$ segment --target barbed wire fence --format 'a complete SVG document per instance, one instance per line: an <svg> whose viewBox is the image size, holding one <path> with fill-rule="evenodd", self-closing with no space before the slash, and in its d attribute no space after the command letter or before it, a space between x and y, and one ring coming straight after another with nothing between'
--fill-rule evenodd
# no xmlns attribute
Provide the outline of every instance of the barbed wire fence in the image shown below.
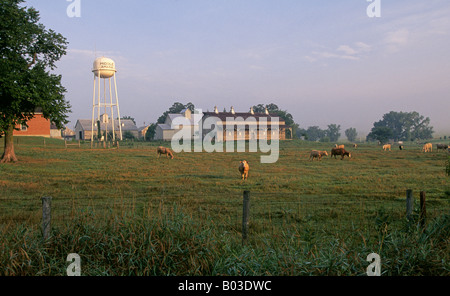
<svg viewBox="0 0 450 296"><path fill-rule="evenodd" d="M76 197L68 198L48 197L28 199L16 199L0 198L0 225L24 224L35 227L41 227L44 239L49 237L53 225L67 225L82 220L86 223L95 223L106 222L110 219L177 219L177 214L181 211L202 227L214 227L222 231L242 236L243 245L249 240L259 237L270 237L275 238L287 231L298 233L305 231L333 233L347 233L353 231L375 232L377 228L387 224L398 224L414 219L424 226L426 221L450 212L450 201L446 199L426 202L426 192L420 192L420 198L416 197L410 189L402 193L396 192L379 192L370 196L344 196L336 194L320 195L308 195L292 193L266 193L245 191L241 193L205 194L187 195L156 194L143 197L122 198L94 197L84 198ZM392 195L391 199L380 199L379 196Z"/></svg>

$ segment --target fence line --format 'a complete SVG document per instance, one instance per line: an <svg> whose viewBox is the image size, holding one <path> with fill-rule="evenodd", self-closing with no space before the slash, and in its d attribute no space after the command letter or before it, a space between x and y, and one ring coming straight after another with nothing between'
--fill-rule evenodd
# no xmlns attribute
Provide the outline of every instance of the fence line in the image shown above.
<svg viewBox="0 0 450 296"><path fill-rule="evenodd" d="M71 223L77 220L86 218L92 222L98 223L112 217L150 218L159 217L159 219L175 219L174 206L190 214L195 220L203 225L211 223L215 226L219 225L223 230L242 234L242 241L245 245L253 234L262 235L266 234L273 235L291 229L295 231L308 230L345 233L345 231L372 231L383 225L399 223L408 220L412 221L415 216L419 217L420 226L425 228L426 220L450 212L450 204L448 200L446 205L439 204L435 206L431 203L425 204L425 191L420 192L420 206L416 212L420 214L415 214L412 190L407 190L405 200L368 200L344 201L336 199L328 200L305 200L308 196L299 197L296 201L286 201L262 200L261 197L273 196L274 194L254 193L250 199L250 192L246 191L239 201L222 201L206 200L201 202L191 203L187 200L153 196L145 200L128 199L66 198L58 199L42 198L42 209L39 205L37 199L14 200L14 205L7 206L8 199L0 199L0 225L11 222L38 225L42 219L42 228L44 240L48 238L50 233L50 225L61 223ZM99 201L110 201L107 203L99 203ZM331 194L327 197L339 196Z"/></svg>

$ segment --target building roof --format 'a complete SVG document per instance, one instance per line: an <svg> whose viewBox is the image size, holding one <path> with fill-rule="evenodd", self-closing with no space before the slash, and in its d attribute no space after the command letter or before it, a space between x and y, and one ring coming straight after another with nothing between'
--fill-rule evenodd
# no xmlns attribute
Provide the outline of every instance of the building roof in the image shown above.
<svg viewBox="0 0 450 296"><path fill-rule="evenodd" d="M158 128L159 127L163 130L170 130L172 129L170 125L166 124L158 124Z"/></svg>
<svg viewBox="0 0 450 296"><path fill-rule="evenodd" d="M123 130L121 131L138 131L138 129L133 121L129 119L121 119L120 121L122 125L121 129ZM82 129L88 131L92 130L92 120L88 119L79 119L76 125L80 124ZM106 126L108 130L108 131L112 131L112 122L104 123L101 122L100 127L101 125L101 131L106 130ZM115 131L119 131L119 122L118 120L114 120L114 127ZM96 122L94 122L94 131L97 131Z"/></svg>
<svg viewBox="0 0 450 296"><path fill-rule="evenodd" d="M257 122L258 121L262 118L266 118L268 125L272 121L272 117L274 120L278 118L278 121L280 125L280 127L286 127L285 122L284 120L275 114L257 113L251 114L253 113L247 112L237 112L233 114L234 113L228 112L219 112L218 114L214 112L204 112L204 117L216 117L225 122L229 119L235 119L240 117L245 120L251 117L255 118Z"/></svg>
<svg viewBox="0 0 450 296"><path fill-rule="evenodd" d="M168 114L168 119L170 119L170 122L173 122L175 118L177 118L181 117L185 118L190 121L190 124L195 126L196 125L200 124L199 123L194 121L194 118L197 118L198 114L193 114L191 118L190 119L185 117L183 114ZM200 118L199 122L201 120L201 116ZM166 121L167 123L167 118Z"/></svg>

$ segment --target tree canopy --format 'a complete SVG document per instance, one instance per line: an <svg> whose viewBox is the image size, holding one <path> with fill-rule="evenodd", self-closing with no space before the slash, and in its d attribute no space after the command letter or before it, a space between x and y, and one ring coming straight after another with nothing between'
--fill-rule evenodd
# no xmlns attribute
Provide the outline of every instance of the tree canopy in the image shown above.
<svg viewBox="0 0 450 296"><path fill-rule="evenodd" d="M392 111L383 115L383 119L374 123L374 126L367 137L369 139L376 139L381 141L379 137L383 138L382 142L386 141L384 137L388 136L395 141L408 141L416 139L429 139L433 137L433 128L430 124L430 118L426 118L417 112L396 112ZM388 131L389 129L392 134Z"/></svg>
<svg viewBox="0 0 450 296"><path fill-rule="evenodd" d="M290 127L294 125L295 123L293 117L289 112L285 110L281 110L276 104L270 103L272 104L263 105L265 104L259 104L252 107L255 113L264 113L267 107L268 112L276 115L285 121L286 125Z"/></svg>
<svg viewBox="0 0 450 296"><path fill-rule="evenodd" d="M275 114L280 118L285 121L286 126L293 129L293 134L291 135L289 130L285 131L287 132L286 136L291 137L296 134L295 130L299 127L298 126L294 121L293 117L289 112L285 110L281 110L276 104L271 103L269 104L263 105L265 104L259 104L252 107L254 112L257 113L264 113L267 107L268 112L272 114Z"/></svg>
<svg viewBox="0 0 450 296"><path fill-rule="evenodd" d="M337 142L339 139L341 135L340 132L341 126L339 125L334 124L330 124L329 126L328 124L328 130L327 128L326 134L330 140L331 141L333 142Z"/></svg>
<svg viewBox="0 0 450 296"><path fill-rule="evenodd" d="M358 134L355 128L347 128L349 129L345 130L345 134L348 140L348 141L353 142L356 140Z"/></svg>
<svg viewBox="0 0 450 296"><path fill-rule="evenodd" d="M51 30L46 30L44 26L39 23L39 13L33 8L21 7L22 0L0 0L0 21L1 25L0 36L0 94L0 134L5 135L5 149L1 162L12 162L17 161L12 140L14 129L20 124L26 125L29 120L34 117L36 110L42 111L44 118L51 120L58 128L62 128L67 122L67 114L70 110L70 106L64 96L66 90L61 84L61 76L49 73L56 68L56 63L62 56L66 54L67 42L63 36Z"/></svg>
<svg viewBox="0 0 450 296"><path fill-rule="evenodd" d="M189 109L190 111L194 112L195 108L194 104L193 104L190 102L186 104L183 104L179 102L175 102L172 106L159 117L157 121L157 124L161 124L165 123L168 114L177 114L181 112L181 111L185 109Z"/></svg>

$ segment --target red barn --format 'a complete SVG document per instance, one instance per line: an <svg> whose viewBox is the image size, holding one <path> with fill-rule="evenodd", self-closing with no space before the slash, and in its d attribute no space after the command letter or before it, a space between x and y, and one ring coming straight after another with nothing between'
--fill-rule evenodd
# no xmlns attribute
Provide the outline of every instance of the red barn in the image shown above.
<svg viewBox="0 0 450 296"><path fill-rule="evenodd" d="M14 130L13 136L32 136L45 137L50 138L51 134L50 130L51 126L50 120L44 118L42 112L36 112L33 118L27 122L27 126L25 125L18 125L15 127L19 130Z"/></svg>

